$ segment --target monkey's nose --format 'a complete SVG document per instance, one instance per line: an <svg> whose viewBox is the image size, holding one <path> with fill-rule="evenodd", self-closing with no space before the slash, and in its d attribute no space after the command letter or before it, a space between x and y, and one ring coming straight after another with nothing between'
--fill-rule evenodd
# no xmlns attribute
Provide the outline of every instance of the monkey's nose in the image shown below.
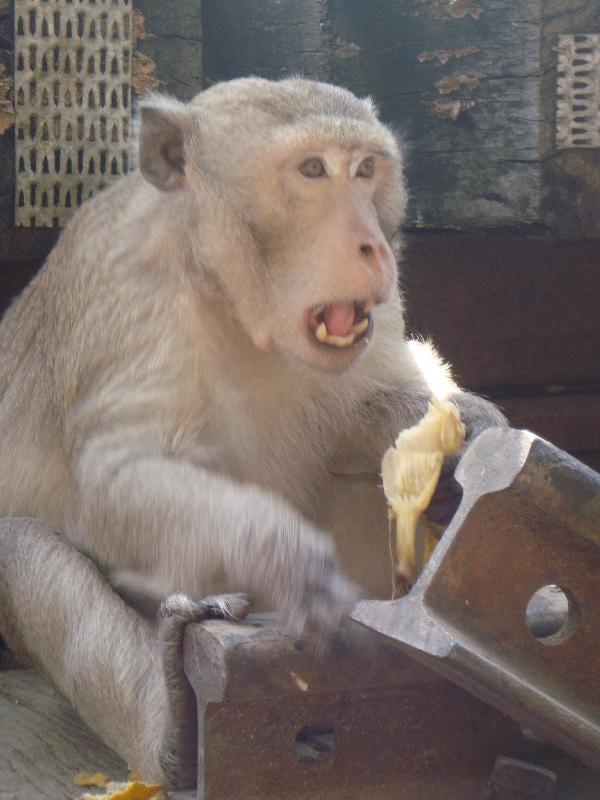
<svg viewBox="0 0 600 800"><path fill-rule="evenodd" d="M360 255L364 261L366 261L374 272L380 274L384 274L389 271L393 264L393 256L387 242L380 242L372 240L373 241L364 241L360 244L359 249Z"/></svg>

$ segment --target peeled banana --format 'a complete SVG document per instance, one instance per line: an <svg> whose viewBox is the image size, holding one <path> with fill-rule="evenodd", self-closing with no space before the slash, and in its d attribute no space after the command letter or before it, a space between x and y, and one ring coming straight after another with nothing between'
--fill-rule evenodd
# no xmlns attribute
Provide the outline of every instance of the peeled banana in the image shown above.
<svg viewBox="0 0 600 800"><path fill-rule="evenodd" d="M401 431L394 445L385 452L382 462L383 487L388 503L390 520L392 554L394 562L394 597L406 593L416 578L417 572L416 543L417 527L422 515L429 505L437 485L445 457L457 452L463 444L466 432L457 407L452 401L433 398L424 417L413 427ZM436 531L430 528L425 542L423 560L426 561L435 545Z"/></svg>

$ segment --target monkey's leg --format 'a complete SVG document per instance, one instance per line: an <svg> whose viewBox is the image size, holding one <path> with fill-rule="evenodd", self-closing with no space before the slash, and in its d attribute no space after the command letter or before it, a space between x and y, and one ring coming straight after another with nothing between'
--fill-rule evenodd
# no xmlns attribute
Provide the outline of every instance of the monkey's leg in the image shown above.
<svg viewBox="0 0 600 800"><path fill-rule="evenodd" d="M128 607L111 589L91 562L45 523L23 519L0 520L0 628L8 643L49 678L52 682L73 704L84 720L116 751L148 779L162 780L161 752L173 724L156 629Z"/></svg>
<svg viewBox="0 0 600 800"><path fill-rule="evenodd" d="M161 754L161 768L170 786L183 788L195 785L197 770L197 724L196 701L193 691L183 672L183 635L187 624L209 618L241 619L248 613L250 602L244 594L227 594L207 597L196 603L183 594L173 594L162 601L158 615L158 630L163 665L173 727L169 736L164 742Z"/></svg>

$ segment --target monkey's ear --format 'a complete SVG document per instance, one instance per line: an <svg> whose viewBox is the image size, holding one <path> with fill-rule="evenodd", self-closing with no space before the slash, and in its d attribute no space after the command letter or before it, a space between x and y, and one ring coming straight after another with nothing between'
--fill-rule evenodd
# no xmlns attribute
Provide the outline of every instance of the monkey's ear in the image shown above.
<svg viewBox="0 0 600 800"><path fill-rule="evenodd" d="M190 121L185 105L175 100L155 94L140 105L139 161L140 171L146 180L161 190L167 191L179 188L185 185L185 164L184 139Z"/></svg>

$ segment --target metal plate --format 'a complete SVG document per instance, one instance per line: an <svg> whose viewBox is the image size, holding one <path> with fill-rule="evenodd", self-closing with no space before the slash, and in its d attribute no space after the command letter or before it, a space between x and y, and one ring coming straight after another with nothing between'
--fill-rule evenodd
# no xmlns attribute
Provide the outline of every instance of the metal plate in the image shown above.
<svg viewBox="0 0 600 800"><path fill-rule="evenodd" d="M404 650L595 768L600 768L600 631L600 475L529 432L496 429L484 432L470 447L456 473L465 493L460 508L409 596L394 602L365 601L354 610L353 618L397 643ZM564 604L549 612L559 618L550 634L535 625L535 601L529 605L540 589L558 592L545 587L560 587Z"/></svg>
<svg viewBox="0 0 600 800"><path fill-rule="evenodd" d="M358 797L368 800L459 800L478 797L498 752L515 754L524 744L517 725L503 715L388 645L366 646L364 637L354 645L340 648L323 663L311 655L310 642L291 639L267 616L253 615L241 624L213 621L187 626L185 638L185 669L198 701L198 797L207 800L290 800L347 800Z"/></svg>

